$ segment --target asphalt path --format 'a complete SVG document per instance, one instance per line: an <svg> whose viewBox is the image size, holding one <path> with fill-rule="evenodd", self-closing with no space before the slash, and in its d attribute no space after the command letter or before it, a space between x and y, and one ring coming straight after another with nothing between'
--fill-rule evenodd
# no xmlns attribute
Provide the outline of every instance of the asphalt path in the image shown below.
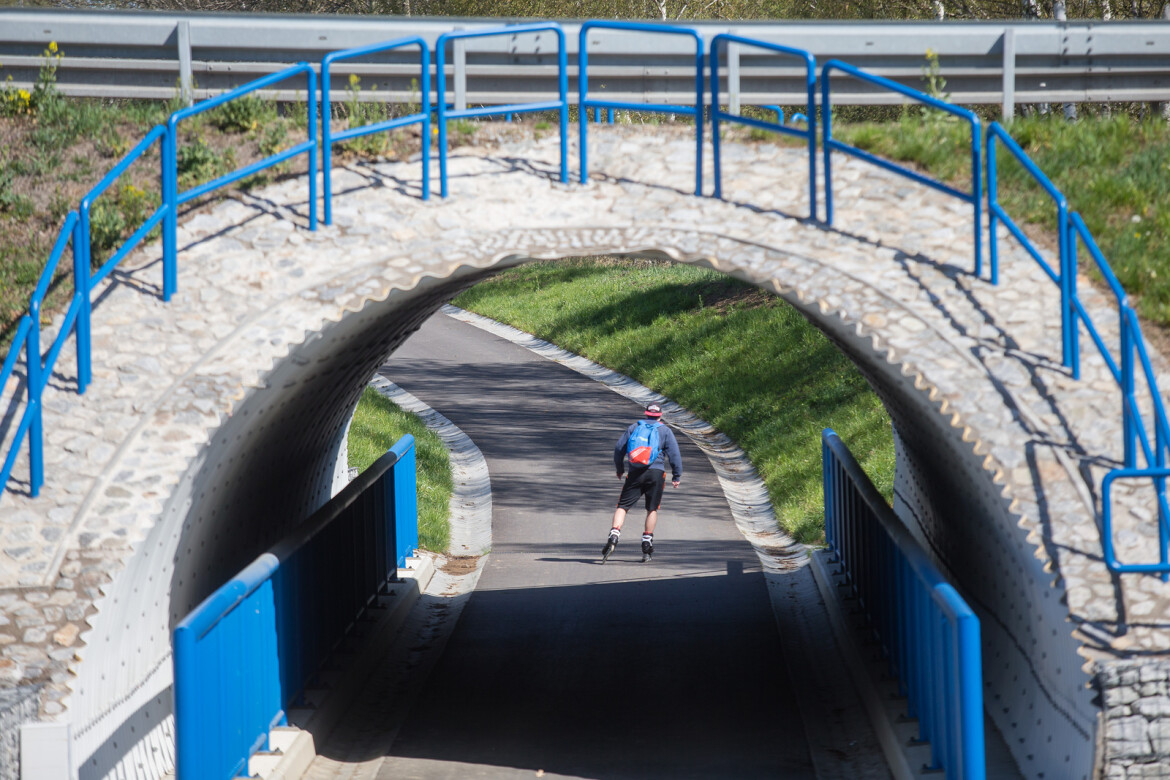
<svg viewBox="0 0 1170 780"><path fill-rule="evenodd" d="M641 417L642 409L594 382L510 343L439 313L397 351L382 373L451 419L473 439L487 459L493 491L493 547L479 581L442 653L404 719L377 777L564 776L589 777L814 777L813 766L758 559L738 532L709 462L685 437L678 435L684 466L682 487L666 491L656 532L654 560L640 563L641 507L631 512L616 552L604 566L599 560L620 486L612 465L613 446L626 425Z"/></svg>

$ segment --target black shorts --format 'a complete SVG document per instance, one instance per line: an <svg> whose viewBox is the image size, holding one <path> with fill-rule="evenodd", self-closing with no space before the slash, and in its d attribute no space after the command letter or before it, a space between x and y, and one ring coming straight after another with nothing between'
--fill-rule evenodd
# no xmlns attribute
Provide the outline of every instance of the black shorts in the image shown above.
<svg viewBox="0 0 1170 780"><path fill-rule="evenodd" d="M665 471L645 468L639 471L631 470L628 474L618 501L618 507L627 510L634 506L640 496L644 496L646 512L658 510L663 495L665 482Z"/></svg>

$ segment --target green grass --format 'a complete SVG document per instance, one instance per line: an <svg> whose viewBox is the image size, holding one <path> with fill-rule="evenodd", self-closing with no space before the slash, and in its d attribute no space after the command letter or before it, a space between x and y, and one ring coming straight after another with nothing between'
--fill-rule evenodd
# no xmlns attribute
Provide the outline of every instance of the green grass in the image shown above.
<svg viewBox="0 0 1170 780"><path fill-rule="evenodd" d="M441 553L446 552L449 544L449 504L453 488L453 478L446 450L437 436L425 427L418 417L405 411L369 387L363 393L353 419L348 440L350 467L365 470L406 433L415 436L418 480L419 540L421 548Z"/></svg>
<svg viewBox="0 0 1170 780"><path fill-rule="evenodd" d="M1162 328L1170 327L1170 124L1162 121L1139 121L1119 113L1110 118L1089 115L1072 124L1056 116L1020 118L1007 125L1012 136L1067 197L1071 209L1080 212L1122 284L1130 293L1140 314ZM909 113L896 123L844 125L834 135L887 158L913 162L947 181L970 187L969 129L962 123L924 122L921 117ZM999 153L999 200L1018 223L1030 223L1046 233L1052 246L1056 245L1056 211L1049 197L1002 147ZM1080 251L1081 267L1091 267L1087 252Z"/></svg>
<svg viewBox="0 0 1170 780"><path fill-rule="evenodd" d="M766 483L782 527L803 542L823 540L820 432L824 427L835 428L887 498L892 492L894 457L890 420L875 395L844 355L789 305L744 283L707 269L632 261L583 259L536 263L503 272L457 297L455 304L521 328L629 376L682 404L726 433L746 451Z"/></svg>

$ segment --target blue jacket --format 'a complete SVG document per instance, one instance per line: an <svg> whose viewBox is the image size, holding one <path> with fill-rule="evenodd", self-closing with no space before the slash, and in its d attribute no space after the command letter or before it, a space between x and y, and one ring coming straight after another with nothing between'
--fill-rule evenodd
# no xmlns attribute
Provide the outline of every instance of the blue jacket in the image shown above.
<svg viewBox="0 0 1170 780"><path fill-rule="evenodd" d="M680 481L682 474L681 456L677 441L671 429L664 424L659 423L660 447L658 458L646 468L665 472L667 459L669 459L672 471L672 481ZM631 423L615 445L614 459L617 474L625 473L625 462L629 438L638 423Z"/></svg>

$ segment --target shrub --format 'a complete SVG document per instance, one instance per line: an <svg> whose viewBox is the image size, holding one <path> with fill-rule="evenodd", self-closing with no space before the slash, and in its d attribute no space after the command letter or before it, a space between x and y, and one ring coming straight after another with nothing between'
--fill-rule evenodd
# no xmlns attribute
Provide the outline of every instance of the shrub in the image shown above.
<svg viewBox="0 0 1170 780"><path fill-rule="evenodd" d="M220 131L237 133L254 131L276 118L277 114L276 107L272 102L254 94L247 94L223 104L208 112L208 121Z"/></svg>

